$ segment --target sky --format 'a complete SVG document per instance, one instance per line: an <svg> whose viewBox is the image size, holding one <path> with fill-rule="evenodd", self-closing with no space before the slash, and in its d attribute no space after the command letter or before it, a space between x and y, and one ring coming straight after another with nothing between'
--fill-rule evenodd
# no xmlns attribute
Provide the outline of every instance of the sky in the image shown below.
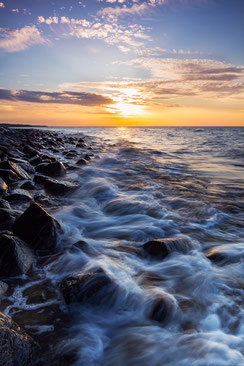
<svg viewBox="0 0 244 366"><path fill-rule="evenodd" d="M244 0L64 0L3 0L0 4L0 122L38 124L59 126L244 126Z"/></svg>

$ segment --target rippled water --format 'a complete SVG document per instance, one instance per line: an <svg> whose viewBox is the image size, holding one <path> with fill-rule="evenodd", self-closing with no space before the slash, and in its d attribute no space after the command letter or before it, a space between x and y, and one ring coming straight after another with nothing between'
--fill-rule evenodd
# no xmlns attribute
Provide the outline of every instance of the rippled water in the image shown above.
<svg viewBox="0 0 244 366"><path fill-rule="evenodd" d="M73 365L132 366L244 366L244 280L244 172L244 128L84 128L80 129L63 129L64 132L81 133L90 136L95 156L91 162L77 174L82 187L72 198L70 204L55 214L65 227L65 233L59 243L60 248L68 247L78 240L84 240L92 246L92 250L85 252L80 251L70 252L54 265L46 267L46 276L59 283L63 278L80 270L85 271L101 266L117 285L116 297L107 300L102 307L91 305L77 305L73 310L72 326L66 340L60 344L60 351L75 351L78 359ZM182 236L191 242L192 248L189 253L174 252L163 260L152 259L142 253L141 246L149 239ZM160 323L150 319L153 301L162 296L170 306L165 322ZM215 247L222 255L222 261L213 263L205 255Z"/></svg>

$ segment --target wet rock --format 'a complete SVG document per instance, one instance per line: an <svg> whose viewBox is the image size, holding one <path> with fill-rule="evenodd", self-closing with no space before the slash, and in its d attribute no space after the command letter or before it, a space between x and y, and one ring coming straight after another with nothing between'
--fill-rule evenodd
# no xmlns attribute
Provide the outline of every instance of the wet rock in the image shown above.
<svg viewBox="0 0 244 366"><path fill-rule="evenodd" d="M162 259L168 256L170 253L175 252L179 252L185 254L191 249L192 249L192 245L188 239L179 237L175 237L173 238L169 238L155 239L148 242L143 245L143 249L151 256L158 259Z"/></svg>
<svg viewBox="0 0 244 366"><path fill-rule="evenodd" d="M7 185L3 179L1 177L0 179L0 196L4 195L6 193L7 189Z"/></svg>
<svg viewBox="0 0 244 366"><path fill-rule="evenodd" d="M0 208L9 209L10 211L11 207L8 201L4 200L5 199L0 199Z"/></svg>
<svg viewBox="0 0 244 366"><path fill-rule="evenodd" d="M83 158L79 159L76 163L78 165L83 166L81 165L86 165L87 164L87 160Z"/></svg>
<svg viewBox="0 0 244 366"><path fill-rule="evenodd" d="M8 288L8 285L4 282L0 281L0 302L1 300L1 299L6 292Z"/></svg>
<svg viewBox="0 0 244 366"><path fill-rule="evenodd" d="M33 254L23 241L16 237L5 234L0 234L0 276L3 277L14 276L29 272L28 271L34 262L35 258Z"/></svg>
<svg viewBox="0 0 244 366"><path fill-rule="evenodd" d="M34 365L35 358L39 350L38 344L14 322L7 316L0 312L0 365L5 366L30 366Z"/></svg>
<svg viewBox="0 0 244 366"><path fill-rule="evenodd" d="M0 163L0 169L4 169L11 170L17 174L20 179L31 179L28 173L22 168L17 164L9 160L8 161L4 161Z"/></svg>
<svg viewBox="0 0 244 366"><path fill-rule="evenodd" d="M34 178L33 179L34 182L39 184L43 184L47 178L48 177L43 176L45 175L39 174L35 174Z"/></svg>
<svg viewBox="0 0 244 366"><path fill-rule="evenodd" d="M8 184L18 181L20 179L18 175L13 171L9 169L0 169L0 177Z"/></svg>
<svg viewBox="0 0 244 366"><path fill-rule="evenodd" d="M31 182L33 181L28 181L24 182L21 186L21 189L29 190L33 190L35 189L35 185Z"/></svg>
<svg viewBox="0 0 244 366"><path fill-rule="evenodd" d="M164 323L170 320L171 317L174 313L177 307L175 299L171 296L165 293L158 296L157 297L153 302L152 309L150 316L151 319L161 323Z"/></svg>
<svg viewBox="0 0 244 366"><path fill-rule="evenodd" d="M211 249L206 255L207 258L217 265L221 265L220 266L233 263L236 263L243 260L244 258L244 245L243 243L239 243L237 244L225 245L217 246Z"/></svg>
<svg viewBox="0 0 244 366"><path fill-rule="evenodd" d="M16 221L13 226L13 230L14 234L18 236L28 244L32 248L36 250L41 251L47 252L55 250L56 246L58 232L61 228L57 220L47 213L42 207L35 203L32 203L29 207Z"/></svg>
<svg viewBox="0 0 244 366"><path fill-rule="evenodd" d="M0 208L0 230L8 230L12 228L12 226L16 219L16 211L13 210L8 208Z"/></svg>
<svg viewBox="0 0 244 366"><path fill-rule="evenodd" d="M23 291L23 297L27 297L26 304L38 304L47 302L48 300L55 299L56 295L54 290L52 288L48 288L50 287L50 283L47 282L49 281L45 281L45 282L31 286L27 288Z"/></svg>
<svg viewBox="0 0 244 366"><path fill-rule="evenodd" d="M43 173L43 170L46 165L47 167L47 163L41 162L43 163L41 163L37 165L36 164L35 170L36 172Z"/></svg>
<svg viewBox="0 0 244 366"><path fill-rule="evenodd" d="M103 269L99 268L91 272L79 273L68 277L63 280L61 284L61 287L65 301L68 305L69 304L77 302L82 304L87 303L98 306L107 305L111 304L111 302L115 300L117 290L117 286L110 278Z"/></svg>
<svg viewBox="0 0 244 366"><path fill-rule="evenodd" d="M61 177L65 175L66 174L66 170L62 162L56 161L57 162L50 163L43 167L42 173L45 175L52 177Z"/></svg>
<svg viewBox="0 0 244 366"><path fill-rule="evenodd" d="M33 166L35 166L41 163L42 163L42 158L39 156L37 156L30 159L30 164Z"/></svg>
<svg viewBox="0 0 244 366"><path fill-rule="evenodd" d="M66 156L66 158L73 158L77 157L77 152L70 151L65 154Z"/></svg>
<svg viewBox="0 0 244 366"><path fill-rule="evenodd" d="M58 180L47 178L49 179L45 179L43 183L44 184L44 188L50 193L54 194L55 195L65 195L69 193L74 192L78 187L79 189L79 185L77 184L65 181L56 181Z"/></svg>
<svg viewBox="0 0 244 366"><path fill-rule="evenodd" d="M24 148L24 152L30 157L35 157L35 156L39 155L39 151L32 147L27 145L25 145Z"/></svg>
<svg viewBox="0 0 244 366"><path fill-rule="evenodd" d="M16 189L9 194L5 195L5 199L10 202L27 202L31 201L33 197L32 196L29 192L23 189Z"/></svg>
<svg viewBox="0 0 244 366"><path fill-rule="evenodd" d="M81 240L77 242L70 248L71 253L74 249L75 252L77 249L77 248L83 252L84 253L90 256L95 256L99 255L99 252L91 245L86 242L86 241Z"/></svg>

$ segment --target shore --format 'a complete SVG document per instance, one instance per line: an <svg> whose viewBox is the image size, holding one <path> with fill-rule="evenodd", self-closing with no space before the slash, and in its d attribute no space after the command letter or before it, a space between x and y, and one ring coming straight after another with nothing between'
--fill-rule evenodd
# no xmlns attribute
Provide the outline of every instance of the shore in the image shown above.
<svg viewBox="0 0 244 366"><path fill-rule="evenodd" d="M79 184L69 177L88 163L94 155L84 136L67 136L53 132L36 129L26 129L0 128L0 243L1 247L0 262L0 334L4 340L0 352L0 365L70 365L72 355L59 356L53 351L67 331L69 319L60 290L54 286L41 270L43 266L62 254L56 247L58 237L62 232L62 226L49 214L64 206L69 195L79 188ZM18 299L14 295L17 288L33 282L33 285L25 290L26 304L26 310L18 310ZM3 315L7 308L10 318ZM32 310L27 309L31 303ZM36 303L36 309L32 309Z"/></svg>

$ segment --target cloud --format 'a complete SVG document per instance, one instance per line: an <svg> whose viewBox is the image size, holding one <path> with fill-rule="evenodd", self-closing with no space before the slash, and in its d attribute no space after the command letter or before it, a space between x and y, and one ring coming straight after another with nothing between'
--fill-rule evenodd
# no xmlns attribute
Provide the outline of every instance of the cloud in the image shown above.
<svg viewBox="0 0 244 366"><path fill-rule="evenodd" d="M0 8L4 8L5 6L3 2L0 2Z"/></svg>
<svg viewBox="0 0 244 366"><path fill-rule="evenodd" d="M59 18L55 17L44 18L43 16L39 16L37 21L41 24L47 24L54 33L59 37L65 37L63 38L73 37L87 39L101 39L111 45L117 45L122 52L128 52L132 48L136 49L143 46L145 40L150 40L150 37L145 32L145 28L140 25L134 24L127 27L120 25L116 22L110 23L95 21L91 22L85 19L77 19L64 16Z"/></svg>
<svg viewBox="0 0 244 366"><path fill-rule="evenodd" d="M13 9L10 11L17 13L19 13L19 9L17 8Z"/></svg>
<svg viewBox="0 0 244 366"><path fill-rule="evenodd" d="M12 30L4 28L0 28L0 49L6 52L14 52L21 51L30 47L34 45L48 43L42 36L36 26L26 26L20 29Z"/></svg>
<svg viewBox="0 0 244 366"><path fill-rule="evenodd" d="M34 103L47 103L64 104L68 104L84 106L100 106L113 103L113 100L108 97L99 94L83 92L68 91L56 92L31 91L27 90L12 90L0 89L0 100L6 100L14 102L18 101Z"/></svg>

